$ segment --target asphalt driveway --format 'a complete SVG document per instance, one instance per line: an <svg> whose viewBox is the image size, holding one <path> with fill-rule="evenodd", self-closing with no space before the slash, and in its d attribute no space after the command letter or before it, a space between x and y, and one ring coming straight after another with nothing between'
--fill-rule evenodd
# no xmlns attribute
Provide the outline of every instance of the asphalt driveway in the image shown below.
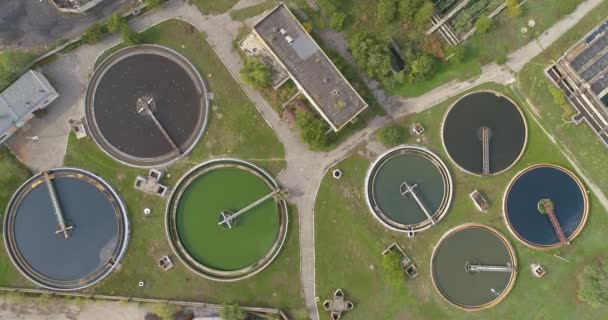
<svg viewBox="0 0 608 320"><path fill-rule="evenodd" d="M0 0L0 48L7 47L38 48L53 44L56 40L70 38L82 33L92 24L107 17L120 8L138 0L105 0L89 11L85 15L69 14L62 13L56 10L50 0Z"/></svg>

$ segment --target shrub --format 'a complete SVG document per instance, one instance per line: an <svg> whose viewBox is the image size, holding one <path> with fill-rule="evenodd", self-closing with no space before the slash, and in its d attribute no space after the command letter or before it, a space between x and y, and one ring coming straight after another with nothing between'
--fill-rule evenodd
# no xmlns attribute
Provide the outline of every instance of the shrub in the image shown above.
<svg viewBox="0 0 608 320"><path fill-rule="evenodd" d="M522 15L522 7L517 5L519 5L518 0L508 0L506 1L507 5L507 14L508 16L513 18L518 17Z"/></svg>
<svg viewBox="0 0 608 320"><path fill-rule="evenodd" d="M310 21L306 21L302 23L302 24L304 28L309 34L312 33L313 27L312 22Z"/></svg>
<svg viewBox="0 0 608 320"><path fill-rule="evenodd" d="M553 99L554 103L561 106L566 104L566 98L562 90L550 84L549 83L548 88L548 89L553 97Z"/></svg>
<svg viewBox="0 0 608 320"><path fill-rule="evenodd" d="M397 0L380 0L377 7L379 20L383 23L388 24L395 20L397 13Z"/></svg>
<svg viewBox="0 0 608 320"><path fill-rule="evenodd" d="M269 67L263 63L258 59L250 58L245 61L245 65L240 69L239 75L242 81L251 86L257 88L262 88L270 86L271 82L271 71Z"/></svg>
<svg viewBox="0 0 608 320"><path fill-rule="evenodd" d="M411 22L413 21L416 14L425 1L423 0L402 0L399 4L399 14L401 19L406 22Z"/></svg>
<svg viewBox="0 0 608 320"><path fill-rule="evenodd" d="M353 56L362 70L370 77L379 80L381 80L391 73L390 51L386 42L365 33L359 33L353 36L349 44L352 51Z"/></svg>
<svg viewBox="0 0 608 320"><path fill-rule="evenodd" d="M155 8L161 5L161 0L146 0L146 2L148 6L148 8Z"/></svg>
<svg viewBox="0 0 608 320"><path fill-rule="evenodd" d="M410 76L409 74L410 81L419 80L424 80L430 78L434 71L435 67L435 61L430 55L424 54L413 61L410 66Z"/></svg>
<svg viewBox="0 0 608 320"><path fill-rule="evenodd" d="M381 129L376 133L376 139L384 145L388 147L394 146L402 142L405 134L404 129L400 126L395 124L395 125L388 126Z"/></svg>
<svg viewBox="0 0 608 320"><path fill-rule="evenodd" d="M491 29L492 25L492 21L489 17L485 16L481 16L477 21L475 25L476 27L476 32L480 34L485 34Z"/></svg>
<svg viewBox="0 0 608 320"><path fill-rule="evenodd" d="M138 44L142 42L143 40L140 34L131 30L130 29L126 24L122 29L121 31L122 35L122 39L125 44L132 45Z"/></svg>
<svg viewBox="0 0 608 320"><path fill-rule="evenodd" d="M220 312L220 316L222 320L245 320L247 315L245 311L240 308L237 304L233 305L227 305L222 308Z"/></svg>
<svg viewBox="0 0 608 320"><path fill-rule="evenodd" d="M104 28L103 26L98 24L93 24L95 25L90 26L81 37L81 41L86 44L90 44L98 42L102 37L104 33Z"/></svg>
<svg viewBox="0 0 608 320"><path fill-rule="evenodd" d="M297 124L301 131L301 136L304 142L305 142L311 147L315 148L319 148L324 147L328 145L329 141L325 133L329 130L328 126L323 120L316 117L310 112L308 112L297 110L296 115Z"/></svg>
<svg viewBox="0 0 608 320"><path fill-rule="evenodd" d="M395 252L390 252L383 256L383 260L382 263L385 274L385 280L390 284L396 287L401 285L405 280L405 275L403 270L401 267L401 256Z"/></svg>
<svg viewBox="0 0 608 320"><path fill-rule="evenodd" d="M346 18L346 17L345 13L341 12L335 12L331 17L329 23L330 27L337 31L341 31L342 30L344 26L344 22Z"/></svg>
<svg viewBox="0 0 608 320"><path fill-rule="evenodd" d="M433 3L429 1L425 1L421 7L418 10L415 15L414 20L416 24L422 26L428 23L429 23L430 19L434 13L434 7Z"/></svg>
<svg viewBox="0 0 608 320"><path fill-rule="evenodd" d="M595 262L585 267L581 275L579 275L579 282L578 295L579 299L595 307L608 305L608 262L604 259Z"/></svg>
<svg viewBox="0 0 608 320"><path fill-rule="evenodd" d="M124 27L125 28L127 24L126 19L125 19L116 13L112 14L107 20L106 24L108 32L114 33L120 31L122 31Z"/></svg>

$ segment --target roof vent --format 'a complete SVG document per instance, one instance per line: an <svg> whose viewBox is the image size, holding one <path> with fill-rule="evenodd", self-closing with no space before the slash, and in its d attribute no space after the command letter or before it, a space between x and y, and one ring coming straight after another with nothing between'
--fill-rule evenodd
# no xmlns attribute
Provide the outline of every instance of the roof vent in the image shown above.
<svg viewBox="0 0 608 320"><path fill-rule="evenodd" d="M286 30L283 28L281 28L280 31L281 34L285 35L286 34Z"/></svg>
<svg viewBox="0 0 608 320"><path fill-rule="evenodd" d="M273 32L277 32L278 30L278 28L277 27L273 27L272 30Z"/></svg>
<svg viewBox="0 0 608 320"><path fill-rule="evenodd" d="M337 96L338 94L338 90L337 89L333 89L332 92L333 95Z"/></svg>
<svg viewBox="0 0 608 320"><path fill-rule="evenodd" d="M289 45L292 45L294 41L293 38L289 37L291 36L286 36L285 38Z"/></svg>
<svg viewBox="0 0 608 320"><path fill-rule="evenodd" d="M323 78L323 83L327 83L328 82L328 78Z"/></svg>

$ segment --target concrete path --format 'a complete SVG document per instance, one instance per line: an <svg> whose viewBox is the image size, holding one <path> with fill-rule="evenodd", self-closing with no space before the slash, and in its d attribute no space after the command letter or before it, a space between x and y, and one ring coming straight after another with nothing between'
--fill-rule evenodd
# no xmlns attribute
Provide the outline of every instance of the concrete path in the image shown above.
<svg viewBox="0 0 608 320"><path fill-rule="evenodd" d="M114 302L82 300L82 304L77 304L69 300L59 298L48 300L41 304L40 298L34 298L20 297L15 299L0 298L0 319L13 320L23 319L32 320L106 320L110 319L115 320L143 320L147 312L153 312L153 305L145 304Z"/></svg>
<svg viewBox="0 0 608 320"><path fill-rule="evenodd" d="M482 68L482 75L469 81L453 81L416 98L387 97L382 89L373 90L389 112L389 116L376 118L370 121L367 127L350 137L335 150L328 152L311 152L301 142L299 136L282 122L279 116L257 91L241 84L244 90L255 104L262 115L272 127L285 148L287 167L278 177L281 184L290 190L291 200L299 209L301 268L301 277L304 300L310 319L319 320L316 301L315 280L314 207L317 190L326 170L332 165L350 153L357 146L372 140L373 132L397 118L428 109L450 97L484 82L491 81L503 84L513 83L514 79L510 71L495 64L490 64ZM181 0L176 0L132 22L132 27L138 31L170 18L180 18L188 21L200 30L206 33L209 41L234 77L242 66L241 58L233 47L233 42L242 23L232 21L227 13L221 15L211 16L202 15L198 9ZM44 67L44 71L55 77L60 93L62 88L69 91L65 100L54 105L62 105L57 116L60 122L71 117L81 115L83 90L96 55L117 42L117 38L109 38L96 45L80 48ZM57 148L55 152L42 149L41 144L23 141L19 142L32 150L47 154L49 161L58 161L65 151L67 140L63 138L55 143ZM55 128L51 121L44 123L40 122L32 123L32 132L40 132L43 142L42 134L50 134L54 131L65 136L65 123L55 124L62 128ZM528 62L533 58L536 49L529 49L529 55L515 53L509 56L510 67L514 70ZM549 36L542 40L545 46L554 41L574 23L565 24L561 22L546 32ZM72 64L75 60L80 67L68 68L70 76L64 81L59 70ZM583 16L578 8L573 15L564 19L568 21L580 20ZM25 164L39 169L42 161L24 160ZM596 4L599 0L589 0L583 4L585 8L591 3ZM250 19L245 22L250 25L255 21ZM348 53L345 49L340 53Z"/></svg>

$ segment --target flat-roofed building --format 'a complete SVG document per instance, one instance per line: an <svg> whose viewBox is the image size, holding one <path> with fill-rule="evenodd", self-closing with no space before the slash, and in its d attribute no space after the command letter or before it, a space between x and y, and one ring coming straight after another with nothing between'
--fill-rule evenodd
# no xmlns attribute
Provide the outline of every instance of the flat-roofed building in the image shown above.
<svg viewBox="0 0 608 320"><path fill-rule="evenodd" d="M13 83L0 94L0 143L4 143L13 133L23 126L32 118L34 113L38 110L46 108L49 104L60 96L45 77L40 73L36 71L30 70Z"/></svg>
<svg viewBox="0 0 608 320"><path fill-rule="evenodd" d="M563 56L546 70L546 75L564 94L569 102L576 111L571 120L577 124L584 121L593 129L603 143L608 147L608 20L605 20L565 52Z"/></svg>
<svg viewBox="0 0 608 320"><path fill-rule="evenodd" d="M254 32L277 60L287 71L290 77L304 95L331 127L334 131L338 131L351 121L360 113L367 108L367 104L317 44L287 7L282 2L259 21L253 28Z"/></svg>

